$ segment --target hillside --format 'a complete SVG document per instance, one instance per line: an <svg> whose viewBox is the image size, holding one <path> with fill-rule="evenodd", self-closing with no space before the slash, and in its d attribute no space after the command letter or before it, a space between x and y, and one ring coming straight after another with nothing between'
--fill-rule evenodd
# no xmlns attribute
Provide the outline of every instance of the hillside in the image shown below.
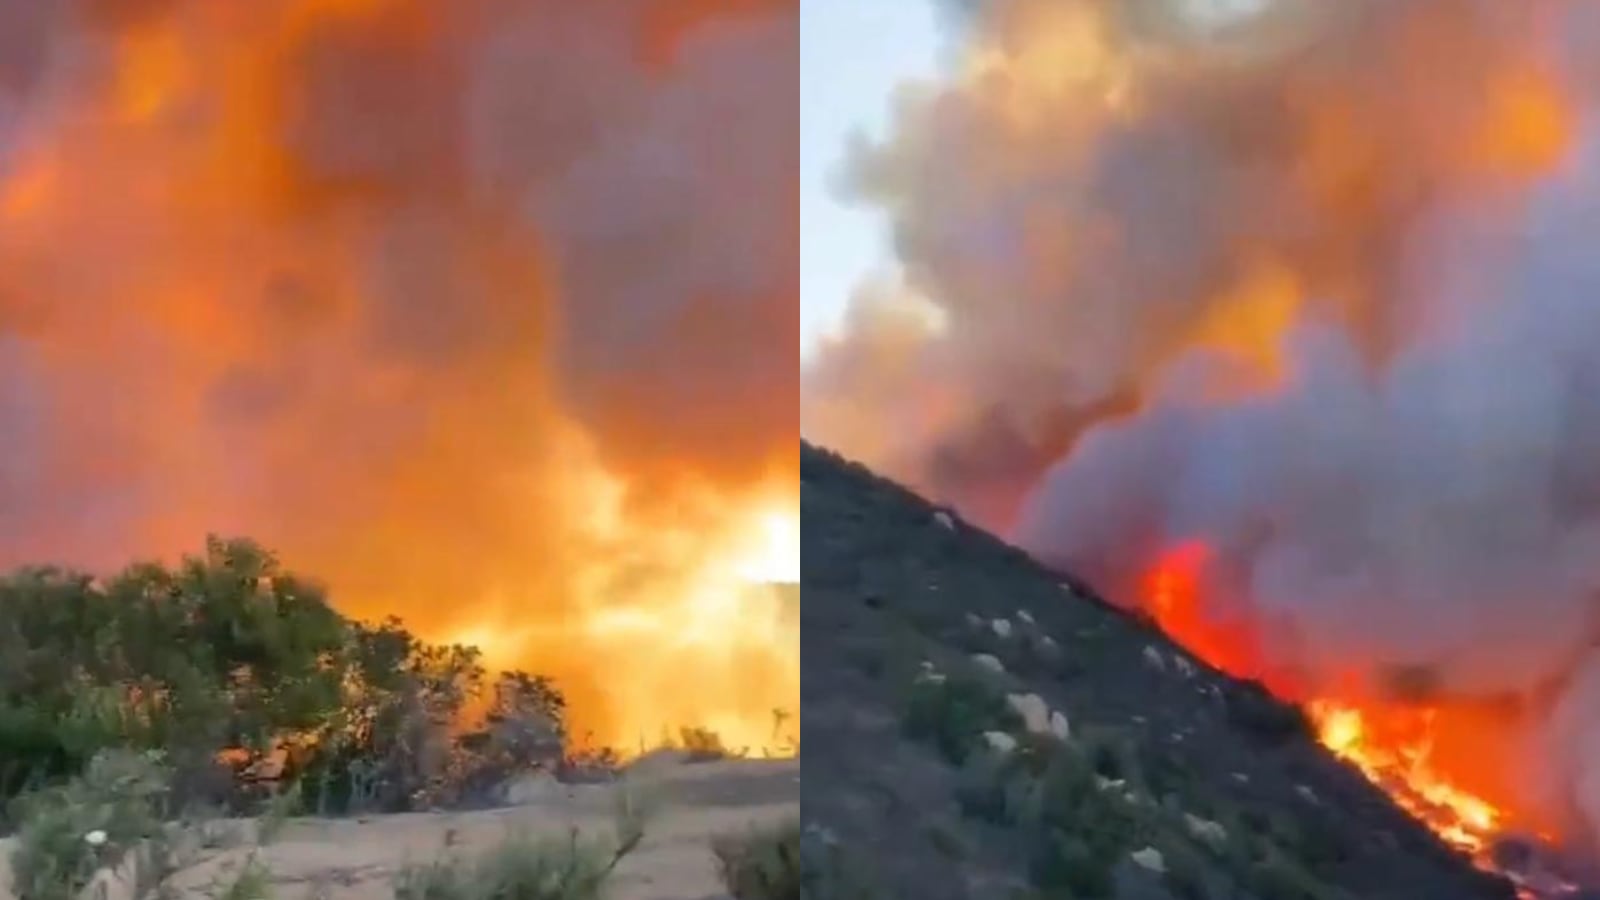
<svg viewBox="0 0 1600 900"><path fill-rule="evenodd" d="M833 847L840 875L875 895L941 900L1013 897L1139 900L1488 900L1514 896L1510 883L1478 871L1347 766L1316 745L1300 712L1193 659L1155 629L898 486L826 451L802 446L804 813L808 835Z"/></svg>

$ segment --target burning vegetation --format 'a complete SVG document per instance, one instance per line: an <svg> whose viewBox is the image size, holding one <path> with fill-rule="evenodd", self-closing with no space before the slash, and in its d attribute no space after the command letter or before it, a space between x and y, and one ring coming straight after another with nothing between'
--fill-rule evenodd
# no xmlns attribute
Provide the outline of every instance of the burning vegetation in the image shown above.
<svg viewBox="0 0 1600 900"><path fill-rule="evenodd" d="M686 727L715 733L729 748L773 748L773 711L798 708L798 634L793 598L770 585L798 580L794 348L797 338L797 124L782 102L797 90L796 8L792 2L707 3L690 0L267 0L245 3L0 0L0 435L0 568L51 563L107 574L138 558L175 562L207 534L248 535L324 581L341 617L371 622L397 616L421 646L473 645L487 670L530 670L560 689L568 734L630 754Z"/></svg>
<svg viewBox="0 0 1600 900"><path fill-rule="evenodd" d="M1011 536L1033 554L1144 610L1208 662L1303 704L1326 744L1456 845L1483 858L1512 836L1537 838L1593 862L1599 833L1594 599L1600 589L1600 433L1591 394L1600 377L1600 282L1587 243L1600 205L1592 124L1600 75L1589 52L1598 22L1585 4L1561 0L1211 4L992 0L961 5L950 32L959 52L947 78L904 88L888 139L860 147L848 164L858 195L892 215L902 272L861 292L841 333L821 347L806 377L802 429Z"/></svg>

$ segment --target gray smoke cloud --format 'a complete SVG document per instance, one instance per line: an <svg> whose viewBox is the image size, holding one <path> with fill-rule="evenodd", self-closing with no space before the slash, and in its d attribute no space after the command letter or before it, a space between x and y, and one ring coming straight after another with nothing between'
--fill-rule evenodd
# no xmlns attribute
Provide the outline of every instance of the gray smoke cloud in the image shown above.
<svg viewBox="0 0 1600 900"><path fill-rule="evenodd" d="M1594 130L1596 68L1579 46L1600 36L1594 11L1577 2L1512 7L1461 0L1354 5L1274 4L1213 34L1169 16L1153 27L1155 3L1080 4L994 1L972 12L974 59L1003 59L986 74L967 73L906 102L890 140L864 150L853 165L860 193L892 215L908 293L940 310L947 327L888 342L880 330L824 346L806 380L805 429L810 437L861 454L1130 603L1161 550L1197 538L1214 551L1201 585L1213 618L1249 622L1262 632L1264 655L1324 685L1354 673L1376 693L1394 670L1426 668L1442 695L1475 700L1520 696L1528 716L1517 729L1519 805L1600 832L1600 719L1591 703L1600 654L1600 356L1600 265L1587 244L1600 220L1600 133ZM838 372L894 396L871 416L839 414ZM1048 68L1062 46L1091 47L1104 55L1075 73Z"/></svg>

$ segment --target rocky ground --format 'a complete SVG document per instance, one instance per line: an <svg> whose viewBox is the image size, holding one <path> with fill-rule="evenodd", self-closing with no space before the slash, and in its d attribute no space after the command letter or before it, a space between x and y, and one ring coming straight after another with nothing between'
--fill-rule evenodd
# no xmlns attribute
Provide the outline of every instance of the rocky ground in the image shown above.
<svg viewBox="0 0 1600 900"><path fill-rule="evenodd" d="M1479 872L1313 740L1301 716L1256 688L1204 667L1154 629L905 490L827 452L802 447L804 814L808 839L829 845L837 880L872 896L946 900L1017 897L1142 900L1468 900L1512 897L1508 882Z"/></svg>
<svg viewBox="0 0 1600 900"><path fill-rule="evenodd" d="M394 896L395 875L407 864L432 862L445 852L465 856L488 850L511 833L564 837L573 829L590 836L613 831L617 784L567 785L544 780L520 786L521 804L508 808L460 813L422 813L353 819L291 819L266 842L257 841L257 822L209 823L213 846L196 852L167 883L175 900L218 896L218 886L232 884L246 865L259 864L269 881L265 892L275 900L386 900ZM687 763L668 757L648 761L629 772L628 783L654 810L639 848L624 859L609 883L613 900L707 900L725 897L710 849L712 839L792 820L798 815L799 767L796 761L735 760ZM0 841L0 897L10 898L3 860L9 857L9 841ZM109 878L105 900L118 900L129 892Z"/></svg>

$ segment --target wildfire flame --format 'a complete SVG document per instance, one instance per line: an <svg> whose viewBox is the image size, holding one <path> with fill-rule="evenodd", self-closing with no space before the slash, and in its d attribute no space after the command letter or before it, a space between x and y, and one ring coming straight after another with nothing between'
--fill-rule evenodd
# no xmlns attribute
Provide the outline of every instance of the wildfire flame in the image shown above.
<svg viewBox="0 0 1600 900"><path fill-rule="evenodd" d="M1142 604L1163 630L1206 662L1230 674L1259 680L1281 697L1301 705L1314 725L1320 744L1357 767L1366 778L1451 845L1480 859L1507 824L1507 813L1496 803L1462 786L1436 759L1440 710L1431 706L1397 704L1320 694L1297 683L1289 674L1269 668L1251 631L1242 624L1216 620L1213 605L1205 604L1202 588L1203 569L1211 553L1201 541L1178 543L1161 553L1146 578Z"/></svg>
<svg viewBox="0 0 1600 900"><path fill-rule="evenodd" d="M797 124L778 99L795 96L797 9L791 0L460 0L169 0L141 3L0 1L0 430L0 566L57 562L98 570L192 550L210 531L259 539L292 569L328 580L332 600L355 617L397 615L423 638L478 644L491 664L553 676L567 693L574 735L630 751L683 727L711 728L731 747L783 747L775 710L798 722L798 625L792 594L769 585L798 579L795 345Z"/></svg>
<svg viewBox="0 0 1600 900"><path fill-rule="evenodd" d="M1356 765L1368 779L1388 792L1399 804L1455 847L1476 855L1484 851L1501 827L1502 813L1492 803L1454 785L1449 778L1436 770L1431 761L1437 710L1429 708L1382 710L1376 713L1389 727L1381 730L1369 728L1369 713L1333 700L1310 700L1306 705L1323 746Z"/></svg>

